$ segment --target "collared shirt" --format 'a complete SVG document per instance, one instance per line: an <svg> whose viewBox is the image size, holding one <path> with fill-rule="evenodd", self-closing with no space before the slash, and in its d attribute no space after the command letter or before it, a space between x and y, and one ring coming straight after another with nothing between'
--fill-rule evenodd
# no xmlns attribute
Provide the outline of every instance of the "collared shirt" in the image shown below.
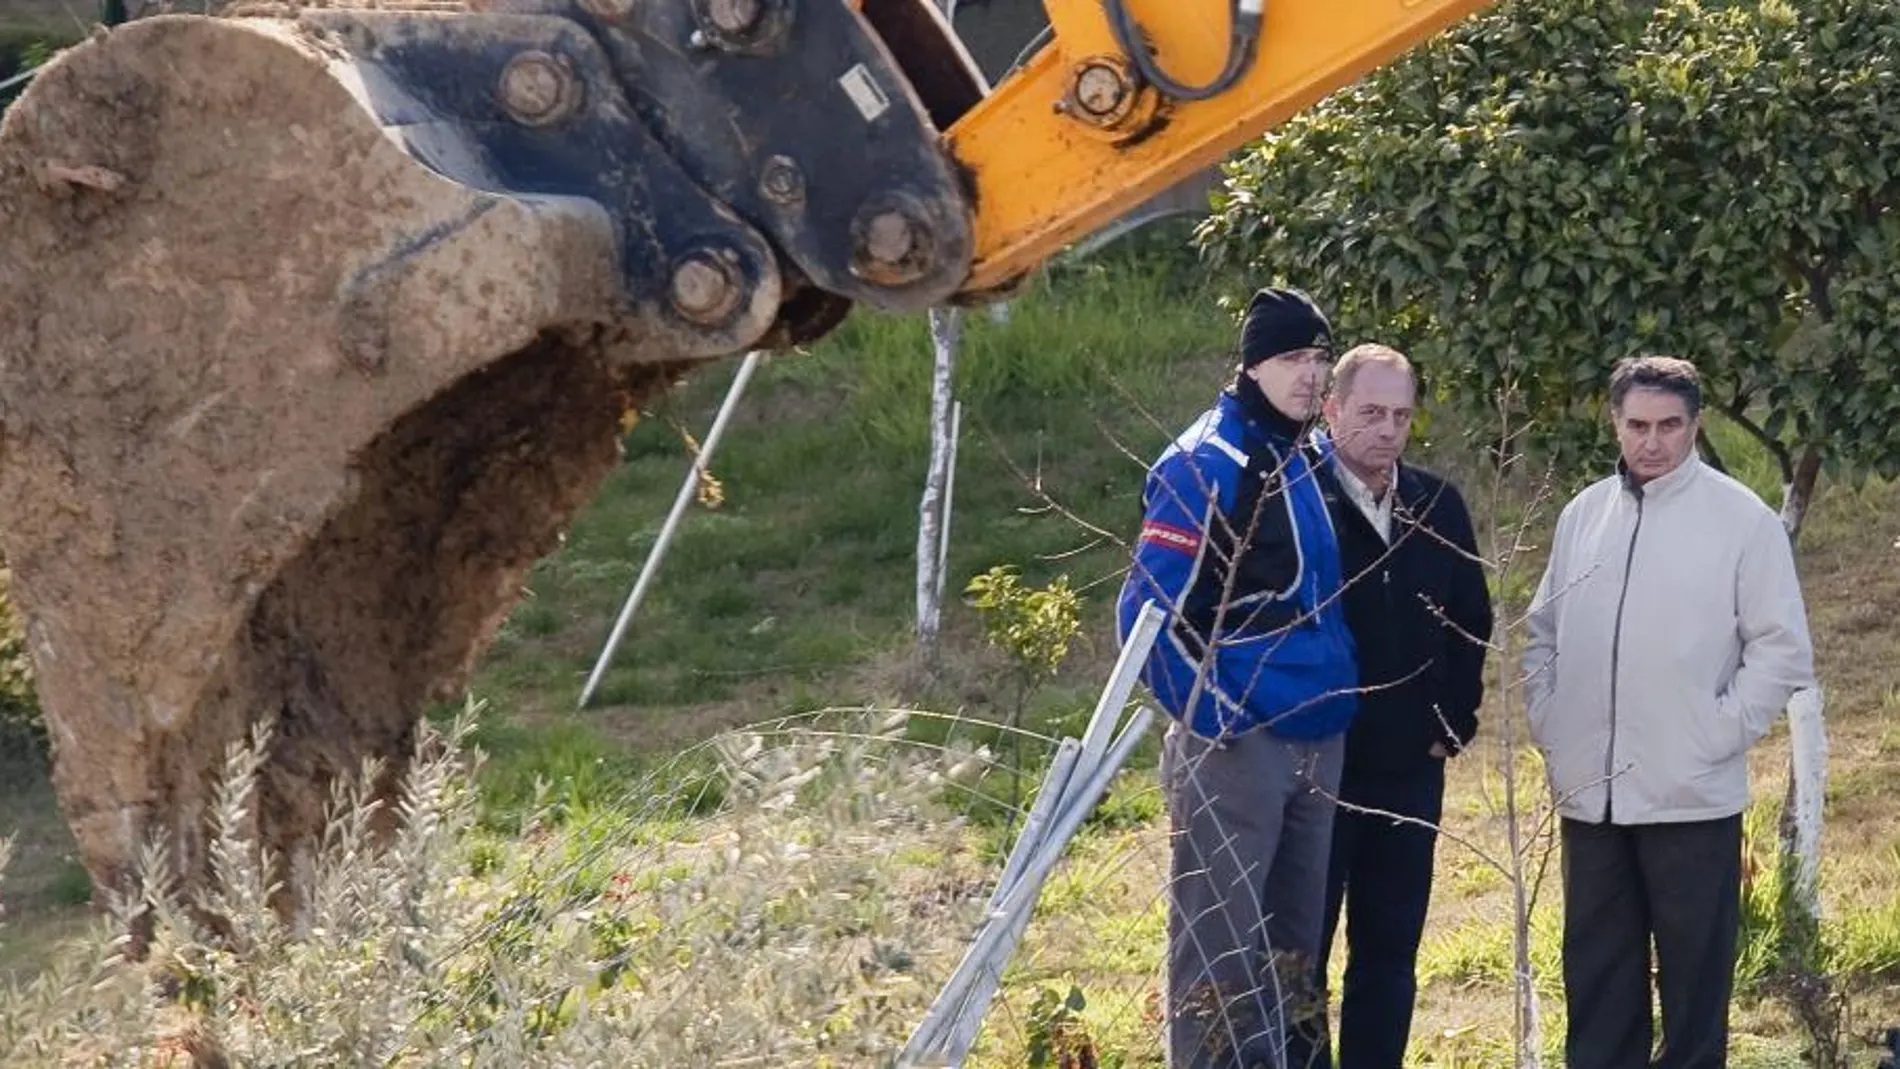
<svg viewBox="0 0 1900 1069"><path fill-rule="evenodd" d="M1336 455L1333 459L1335 471L1346 494L1387 544L1391 543L1391 531L1397 472L1396 465L1390 470L1383 495L1375 499L1371 489Z"/></svg>

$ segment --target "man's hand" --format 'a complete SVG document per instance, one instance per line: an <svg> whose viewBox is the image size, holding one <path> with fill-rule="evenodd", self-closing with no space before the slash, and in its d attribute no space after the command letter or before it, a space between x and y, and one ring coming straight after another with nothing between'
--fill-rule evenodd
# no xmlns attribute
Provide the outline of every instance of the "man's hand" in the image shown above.
<svg viewBox="0 0 1900 1069"><path fill-rule="evenodd" d="M1450 754L1442 742L1434 742L1430 749L1430 756L1436 759L1445 760L1449 758Z"/></svg>

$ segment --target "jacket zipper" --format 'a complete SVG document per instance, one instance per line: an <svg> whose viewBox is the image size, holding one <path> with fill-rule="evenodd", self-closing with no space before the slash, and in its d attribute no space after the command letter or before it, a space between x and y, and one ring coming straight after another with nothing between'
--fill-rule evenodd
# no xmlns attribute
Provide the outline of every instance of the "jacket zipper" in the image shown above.
<svg viewBox="0 0 1900 1069"><path fill-rule="evenodd" d="M1615 618L1612 647L1612 674L1610 700L1610 729L1605 762L1606 803L1604 813L1604 823L1610 823L1613 818L1613 790L1620 652L1621 628L1633 564L1634 553L1644 514L1644 501L1641 490L1636 488L1637 517L1629 540L1621 589Z"/></svg>

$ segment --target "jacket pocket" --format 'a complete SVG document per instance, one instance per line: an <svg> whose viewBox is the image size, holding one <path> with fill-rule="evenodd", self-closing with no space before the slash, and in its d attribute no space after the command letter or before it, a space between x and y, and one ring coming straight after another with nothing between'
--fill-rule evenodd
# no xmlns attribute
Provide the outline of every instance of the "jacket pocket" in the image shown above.
<svg viewBox="0 0 1900 1069"><path fill-rule="evenodd" d="M1350 712L1339 707L1343 704L1357 707L1358 673L1352 650L1341 642L1330 629L1310 624L1221 646L1217 671L1225 692L1246 709L1251 725L1293 732L1314 721L1330 720Z"/></svg>
<svg viewBox="0 0 1900 1069"><path fill-rule="evenodd" d="M1606 784L1604 761L1608 750L1585 732L1573 732L1571 738L1550 738L1547 734L1539 746L1553 800L1560 808L1573 807L1586 795ZM1547 699L1541 704L1548 706L1551 702Z"/></svg>
<svg viewBox="0 0 1900 1069"><path fill-rule="evenodd" d="M1555 693L1554 687L1546 688L1533 686L1529 691L1526 707L1526 717L1533 742L1541 748L1546 745L1548 737L1548 715Z"/></svg>
<svg viewBox="0 0 1900 1069"><path fill-rule="evenodd" d="M1709 766L1722 765L1740 756L1748 749L1749 741L1740 715L1730 695L1698 694L1691 704L1690 731L1691 749L1695 756Z"/></svg>

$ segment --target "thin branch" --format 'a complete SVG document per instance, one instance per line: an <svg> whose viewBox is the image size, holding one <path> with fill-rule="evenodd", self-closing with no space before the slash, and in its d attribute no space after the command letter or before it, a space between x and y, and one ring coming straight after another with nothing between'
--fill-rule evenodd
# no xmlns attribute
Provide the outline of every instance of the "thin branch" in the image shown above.
<svg viewBox="0 0 1900 1069"><path fill-rule="evenodd" d="M1698 426L1697 435L1698 446L1705 459L1710 465L1723 474L1730 474L1730 470L1713 441L1708 434L1706 424Z"/></svg>
<svg viewBox="0 0 1900 1069"><path fill-rule="evenodd" d="M1726 416L1746 431L1765 447L1776 460L1781 472L1784 485L1791 485L1795 475L1794 459L1785 444L1767 433L1764 427L1752 420L1741 407L1732 406L1724 410Z"/></svg>

